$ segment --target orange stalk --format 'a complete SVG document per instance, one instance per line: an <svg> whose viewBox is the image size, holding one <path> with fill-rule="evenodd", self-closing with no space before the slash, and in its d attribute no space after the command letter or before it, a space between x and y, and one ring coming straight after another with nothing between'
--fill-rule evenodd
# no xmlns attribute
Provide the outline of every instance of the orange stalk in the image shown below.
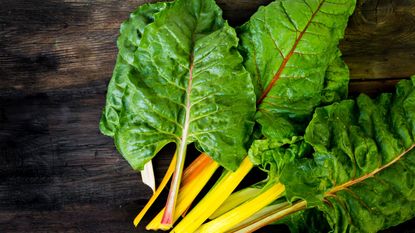
<svg viewBox="0 0 415 233"><path fill-rule="evenodd" d="M203 188L220 165L214 161L203 153L199 158L194 161L195 162L188 166L191 168L187 170L189 175L188 175L185 183L184 181L181 188L180 187L177 203L173 217L173 223L188 209L193 201ZM160 230L158 229L166 230L170 229L171 225L167 224L162 224L161 222L165 208L163 208L157 215L146 227L147 230ZM203 163L200 162L203 161Z"/></svg>
<svg viewBox="0 0 415 233"><path fill-rule="evenodd" d="M200 173L202 173L205 168L210 161L214 162L207 154L203 153L201 153L186 169L184 172L182 179L183 186L189 181L187 180L192 180L197 179L195 176ZM190 203L186 210L182 213L180 214L183 218L187 213L190 208L191 204L192 203Z"/></svg>
<svg viewBox="0 0 415 233"><path fill-rule="evenodd" d="M182 185L184 185L188 182L194 179L209 163L213 162L213 160L205 153L201 153L184 171L182 177Z"/></svg>

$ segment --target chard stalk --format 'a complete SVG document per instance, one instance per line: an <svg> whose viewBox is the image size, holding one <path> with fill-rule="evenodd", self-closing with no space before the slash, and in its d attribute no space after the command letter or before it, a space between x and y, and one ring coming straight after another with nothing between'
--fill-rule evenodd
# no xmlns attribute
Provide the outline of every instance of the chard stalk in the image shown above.
<svg viewBox="0 0 415 233"><path fill-rule="evenodd" d="M188 209L193 201L203 188L220 165L214 161L206 155L202 156L202 155L192 163L185 171L183 177L182 187L180 188L176 206L173 218L173 223ZM171 225L161 224L161 220L164 212L163 208L156 216L146 227L147 230L167 230L171 228Z"/></svg>
<svg viewBox="0 0 415 233"><path fill-rule="evenodd" d="M205 196L175 228L170 232L181 233L195 232L204 221L228 198L233 191L246 175L252 168L253 166L252 162L246 157L243 161L239 167L235 172L227 171L224 174L220 179L215 185Z"/></svg>
<svg viewBox="0 0 415 233"><path fill-rule="evenodd" d="M210 158L207 154L203 153L200 156L194 160L191 165L188 166L185 170L182 179L183 186L184 185L190 180L197 179L197 174L205 172L202 170L206 169L206 166L211 162L217 165L217 167L215 170L220 166L219 164ZM187 207L181 214L182 217L186 217L185 216L190 208L192 203L195 198L196 197L194 197ZM203 187L206 183L202 186L200 186L200 190L197 192L199 193ZM209 175L206 175L210 178L213 174L213 173ZM177 219L173 221L175 222Z"/></svg>
<svg viewBox="0 0 415 233"><path fill-rule="evenodd" d="M188 167L184 170L181 183L184 185L188 182L194 180L196 176L198 176L206 167L207 166L212 163L218 164L205 153L201 153Z"/></svg>
<svg viewBox="0 0 415 233"><path fill-rule="evenodd" d="M184 163L187 147L186 143L182 142L179 148L178 149L178 154L175 168L173 176L170 187L170 189L166 203L165 208L165 209L161 223L165 225L171 226L173 222L173 215L175 208L176 203L179 189L181 181L182 171L183 171Z"/></svg>
<svg viewBox="0 0 415 233"><path fill-rule="evenodd" d="M177 152L178 156L176 166L167 200L163 217L161 223L167 225L172 225L173 221L173 216L176 203L181 180L182 173L187 149L187 142L189 131L190 123L191 121L190 110L192 106L190 99L191 99L191 94L193 79L193 71L194 65L193 63L194 59L193 54L190 55L189 78L188 83L186 91L186 105L185 109L186 111L184 123L181 137L180 144L177 149L179 151Z"/></svg>
<svg viewBox="0 0 415 233"><path fill-rule="evenodd" d="M176 154L175 154L172 159L163 179L159 186L153 194L152 196L144 207L136 217L133 222L133 224L137 227L139 223L142 219L148 210L152 205L157 198L168 182L174 171L174 165L176 162Z"/></svg>
<svg viewBox="0 0 415 233"><path fill-rule="evenodd" d="M291 206L291 204L287 202L283 202L281 203L268 205L247 219L241 222L231 229L229 232L234 232L245 228L246 227L256 223L257 222L269 216L285 209Z"/></svg>
<svg viewBox="0 0 415 233"><path fill-rule="evenodd" d="M209 233L213 232L217 233L226 232L231 229L242 221L247 219L254 214L274 201L280 197L285 191L285 186L280 183L276 183L251 200L250 200L221 216L201 226L199 230L200 233Z"/></svg>
<svg viewBox="0 0 415 233"><path fill-rule="evenodd" d="M259 188L252 187L248 187L241 190L230 195L225 201L209 218L211 220L216 218L231 210L245 202L256 196L260 194L262 190Z"/></svg>
<svg viewBox="0 0 415 233"><path fill-rule="evenodd" d="M268 214L264 216L260 216L256 218L258 219L253 220L248 224L242 224L238 227L232 229L231 232L236 233L250 233L255 231L263 227L279 220L289 215L299 211L304 210L307 206L307 202L305 201L300 201L288 207L281 209L278 210L271 214Z"/></svg>
<svg viewBox="0 0 415 233"><path fill-rule="evenodd" d="M172 159L168 168L159 186L153 194L147 203L136 217L133 222L136 227L142 219L148 210L154 202L158 197L167 184L172 175L174 171L174 166L176 162L176 153ZM189 180L194 179L190 177L192 177L204 167L208 165L210 161L214 162L207 154L203 153L197 157L186 169L183 173L182 182L185 185ZM160 220L161 222L161 217Z"/></svg>

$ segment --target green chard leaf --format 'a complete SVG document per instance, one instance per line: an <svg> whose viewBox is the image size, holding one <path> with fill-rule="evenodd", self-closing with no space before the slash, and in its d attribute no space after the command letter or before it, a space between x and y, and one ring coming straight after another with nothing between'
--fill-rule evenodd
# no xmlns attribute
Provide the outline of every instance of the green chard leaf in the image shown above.
<svg viewBox="0 0 415 233"><path fill-rule="evenodd" d="M213 0L178 0L172 3L161 3L145 5L134 12L128 21L123 24L118 42L119 54L113 76L108 89L107 102L101 121L101 130L105 135L113 136L117 147L133 168L140 170L162 147L171 142L177 143L177 153L183 157L186 152L186 145L193 142L201 150L206 152L227 169L235 170L246 153L245 147L252 130L255 110L255 94L248 72L243 68L242 59L237 50L238 40L235 32L222 17L222 12Z"/></svg>
<svg viewBox="0 0 415 233"><path fill-rule="evenodd" d="M348 94L349 76L349 70L347 66L341 57L341 53L339 49L337 52L338 55L331 61L326 71L324 82L324 86L322 92L322 98L321 100L323 105L327 105L347 98Z"/></svg>
<svg viewBox="0 0 415 233"><path fill-rule="evenodd" d="M257 109L256 120L261 126L262 133L268 137L288 138L302 133L315 108L320 105L329 103L344 98L347 94L348 72L347 67L341 60L339 51L337 47L340 39L343 37L348 18L353 12L356 0L278 0L265 7L261 7L251 18L251 19L238 30L241 40L239 48L244 57L244 65L251 75L257 96Z"/></svg>
<svg viewBox="0 0 415 233"><path fill-rule="evenodd" d="M113 137L117 128L120 123L120 113L123 107L122 100L126 86L130 84L128 77L129 74L134 65L134 54L141 40L142 35L146 26L154 21L154 15L167 7L168 3L160 2L159 3L145 4L137 8L134 12L130 14L130 18L123 23L122 24L120 30L120 34L117 41L117 45L119 52L112 77L108 86L106 103L100 123L100 129L103 134Z"/></svg>
<svg viewBox="0 0 415 233"><path fill-rule="evenodd" d="M268 138L259 140L255 140L251 146L248 153L249 158L253 164L257 166L261 169L268 173L271 182L278 182L279 177L281 173L284 169L285 165L293 161L298 158L302 157L309 153L311 148L308 144L304 142L303 138L295 136L290 139L280 139Z"/></svg>
<svg viewBox="0 0 415 233"><path fill-rule="evenodd" d="M302 157L287 163L281 173L280 180L286 187L287 198L291 201L302 199L307 201L309 207L315 207L324 213L327 220L334 232L375 232L398 224L415 216L415 148L414 136L415 132L415 76L411 80L402 80L397 86L395 94L381 94L376 100L362 94L355 100L347 100L325 107L317 108L304 136L304 140L311 145L314 151L311 158Z"/></svg>
<svg viewBox="0 0 415 233"><path fill-rule="evenodd" d="M289 228L291 233L319 233L330 232L330 226L327 221L325 217L323 212L318 210L317 208L310 208L290 215L282 219L274 224L286 224Z"/></svg>

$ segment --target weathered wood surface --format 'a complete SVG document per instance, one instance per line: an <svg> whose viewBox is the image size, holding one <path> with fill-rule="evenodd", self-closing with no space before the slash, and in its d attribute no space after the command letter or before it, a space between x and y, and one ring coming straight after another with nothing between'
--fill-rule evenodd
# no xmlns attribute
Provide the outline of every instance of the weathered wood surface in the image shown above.
<svg viewBox="0 0 415 233"><path fill-rule="evenodd" d="M101 136L97 128L107 84L110 78L117 51L115 45L119 25L136 6L149 1L137 0L118 1L114 0L74 0L70 1L2 0L0 4L0 232L145 232L133 228L131 222L134 215L144 204L151 194L150 190L139 181L139 177L117 153L110 138ZM371 93L388 90L401 78L406 78L415 73L415 1L367 0L361 3L351 21L341 46L346 61L350 67L352 76L351 91ZM235 26L243 22L261 5L266 4L271 0L218 0L226 18ZM173 147L169 146L156 161L157 182L161 180L161 175L166 167ZM415 220L387 232L414 232Z"/></svg>

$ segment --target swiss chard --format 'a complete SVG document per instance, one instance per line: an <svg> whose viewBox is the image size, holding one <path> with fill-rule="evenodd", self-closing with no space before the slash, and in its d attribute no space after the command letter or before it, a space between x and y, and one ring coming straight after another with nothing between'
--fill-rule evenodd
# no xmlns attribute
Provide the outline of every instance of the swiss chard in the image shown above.
<svg viewBox="0 0 415 233"><path fill-rule="evenodd" d="M187 147L188 143L194 143L201 150L206 152L227 169L236 169L246 153L245 147L253 126L252 120L255 109L255 95L249 76L242 65L242 59L237 50L238 41L235 31L221 17L222 12L213 0L178 0L169 4L147 5L132 15L144 20L135 21L134 16L122 27L119 41L120 51L107 97L107 104L101 122L102 133L113 136L117 147L134 169L140 170L162 147L171 142L177 143L177 161L163 223L171 224Z"/></svg>
<svg viewBox="0 0 415 233"><path fill-rule="evenodd" d="M190 204L219 165L212 161L197 168L201 172L190 174L179 202L177 213L174 212L187 145L193 143L227 169L219 181L194 209L174 228L172 232L222 232L226 231L249 232L290 214L291 231L318 231L328 227L337 232L374 232L399 223L413 216L415 186L412 178L415 174L413 153L415 129L415 94L413 82L404 81L399 84L395 95L384 94L374 101L362 94L357 100L347 100L317 109L347 97L348 70L341 58L338 43L343 36L347 21L355 6L355 0L278 0L265 7L261 7L239 30L240 44L235 32L222 18L222 13L213 0L176 0L175 2L150 4L138 8L122 26L118 42L119 52L113 76L108 88L107 103L100 124L101 132L114 138L117 147L133 168L139 170L169 142L177 143L175 160L177 164L163 218L160 213L147 228L152 229L169 229L174 221L189 208ZM268 173L268 178L255 187L234 194L227 204L213 213L232 192L255 163ZM246 146L251 138L256 138L249 152L249 158L244 158ZM254 121L261 127L251 136ZM209 216L214 220L197 229ZM329 226L315 223L319 221L327 221ZM196 186L195 177L204 181ZM143 216L141 212L136 222Z"/></svg>

